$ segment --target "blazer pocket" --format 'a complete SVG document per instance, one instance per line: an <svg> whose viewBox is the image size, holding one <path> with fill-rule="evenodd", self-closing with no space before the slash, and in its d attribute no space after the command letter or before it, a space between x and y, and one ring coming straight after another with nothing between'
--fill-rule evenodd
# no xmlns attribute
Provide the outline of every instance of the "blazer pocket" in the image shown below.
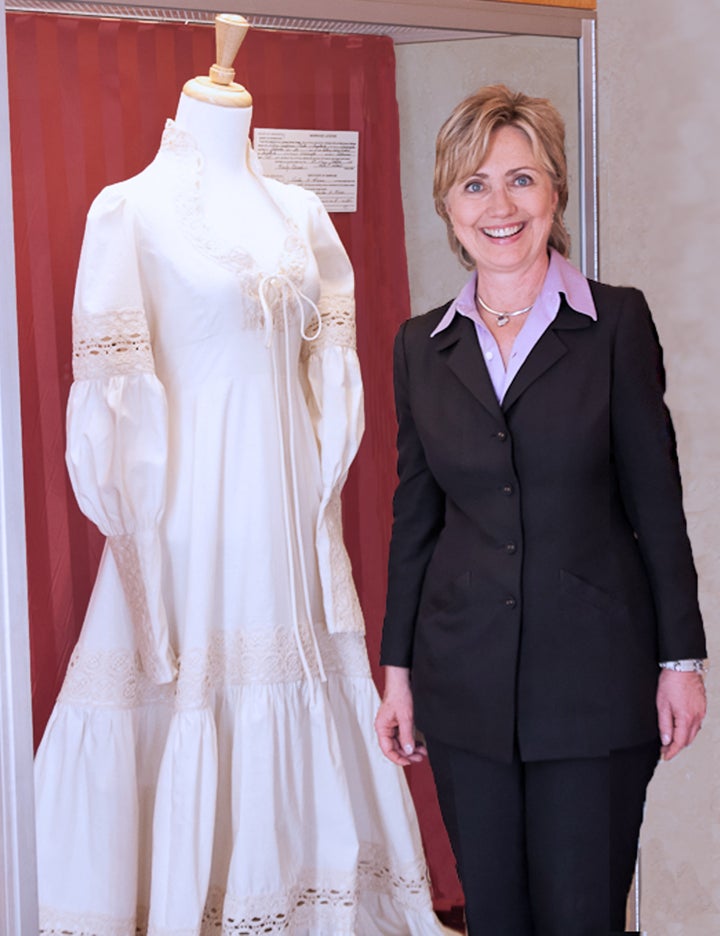
<svg viewBox="0 0 720 936"><path fill-rule="evenodd" d="M566 570L560 569L560 591L566 597L590 606L606 614L616 616L626 611L626 606L622 601L611 593L594 585Z"/></svg>
<svg viewBox="0 0 720 936"><path fill-rule="evenodd" d="M448 609L459 602L466 600L471 584L472 578L470 570L463 572L454 578L440 585L426 583L419 609L419 615L428 615Z"/></svg>

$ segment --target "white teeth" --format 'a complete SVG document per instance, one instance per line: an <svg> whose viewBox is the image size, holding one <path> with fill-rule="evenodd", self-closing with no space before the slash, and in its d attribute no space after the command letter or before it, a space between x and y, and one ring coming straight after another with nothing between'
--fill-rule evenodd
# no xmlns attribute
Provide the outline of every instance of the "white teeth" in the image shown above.
<svg viewBox="0 0 720 936"><path fill-rule="evenodd" d="M494 238L502 238L511 236L519 232L523 227L522 223L507 227L489 229L484 227L483 233Z"/></svg>

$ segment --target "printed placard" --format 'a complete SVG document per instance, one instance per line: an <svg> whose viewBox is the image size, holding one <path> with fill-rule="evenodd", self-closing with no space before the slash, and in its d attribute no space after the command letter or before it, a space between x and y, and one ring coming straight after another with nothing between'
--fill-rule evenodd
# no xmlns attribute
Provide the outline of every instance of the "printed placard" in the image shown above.
<svg viewBox="0 0 720 936"><path fill-rule="evenodd" d="M290 130L266 128L255 128L254 133L254 147L265 174L270 177L286 183L296 184L316 193L329 212L355 212L357 208L359 133L354 131Z"/></svg>

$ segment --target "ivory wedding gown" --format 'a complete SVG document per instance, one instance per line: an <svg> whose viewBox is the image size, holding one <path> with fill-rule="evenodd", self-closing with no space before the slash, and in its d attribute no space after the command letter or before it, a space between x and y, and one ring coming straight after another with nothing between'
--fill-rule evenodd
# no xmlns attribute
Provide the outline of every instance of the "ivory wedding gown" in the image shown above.
<svg viewBox="0 0 720 936"><path fill-rule="evenodd" d="M68 409L67 462L79 505L108 538L85 622L36 761L39 883L42 933L81 936L306 934L310 936L431 936L442 932L432 908L413 806L401 771L383 758L372 734L377 695L370 677L361 613L341 533L340 491L363 430L362 389L354 341L353 275L348 259L320 201L305 190L268 179L261 181L284 217L287 235L276 269L262 270L247 252L216 241L203 216L199 186L204 162L192 138L169 120L157 158L139 176L104 189L89 212L74 305L74 379Z"/></svg>

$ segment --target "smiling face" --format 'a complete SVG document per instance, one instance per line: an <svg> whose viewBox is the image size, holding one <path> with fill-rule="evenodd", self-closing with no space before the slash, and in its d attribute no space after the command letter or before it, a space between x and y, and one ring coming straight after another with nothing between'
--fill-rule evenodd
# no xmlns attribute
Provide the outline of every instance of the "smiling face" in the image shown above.
<svg viewBox="0 0 720 936"><path fill-rule="evenodd" d="M549 172L536 161L528 136L516 127L508 125L494 130L486 157L475 173L453 185L446 196L445 204L455 235L481 272L526 274L547 265L548 241L558 200Z"/></svg>

